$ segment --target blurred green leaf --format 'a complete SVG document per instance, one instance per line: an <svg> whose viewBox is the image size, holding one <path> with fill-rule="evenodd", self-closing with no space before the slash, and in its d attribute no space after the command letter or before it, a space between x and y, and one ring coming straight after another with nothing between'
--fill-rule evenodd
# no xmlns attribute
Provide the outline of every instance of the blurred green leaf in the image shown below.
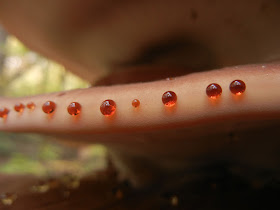
<svg viewBox="0 0 280 210"><path fill-rule="evenodd" d="M28 52L28 49L19 41L14 37L12 36L8 36L8 38L6 42L4 47L4 51L7 56L12 55L23 55Z"/></svg>
<svg viewBox="0 0 280 210"><path fill-rule="evenodd" d="M47 143L49 144L44 144L41 148L39 152L39 156L40 160L45 160L43 161L52 160L59 159L60 157L62 152L60 148L52 144Z"/></svg>
<svg viewBox="0 0 280 210"><path fill-rule="evenodd" d="M10 159L7 163L2 165L0 168L0 172L4 173L17 174L25 174L44 175L46 172L44 166L37 161L29 158L29 157L22 154L16 153L14 155L13 153Z"/></svg>

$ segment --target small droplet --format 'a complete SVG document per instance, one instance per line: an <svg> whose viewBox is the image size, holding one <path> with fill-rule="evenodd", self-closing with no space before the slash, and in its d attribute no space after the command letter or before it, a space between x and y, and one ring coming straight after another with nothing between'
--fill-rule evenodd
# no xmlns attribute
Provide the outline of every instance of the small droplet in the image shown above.
<svg viewBox="0 0 280 210"><path fill-rule="evenodd" d="M132 102L132 106L136 108L140 106L140 101L138 99L134 99Z"/></svg>
<svg viewBox="0 0 280 210"><path fill-rule="evenodd" d="M14 110L17 112L22 112L23 111L25 107L22 103L19 103L14 106Z"/></svg>
<svg viewBox="0 0 280 210"><path fill-rule="evenodd" d="M35 108L35 104L32 102L30 102L26 105L28 109L33 110Z"/></svg>
<svg viewBox="0 0 280 210"><path fill-rule="evenodd" d="M169 78L169 77L165 79L168 81L174 80L174 78Z"/></svg>
<svg viewBox="0 0 280 210"><path fill-rule="evenodd" d="M55 103L51 101L48 101L44 103L42 107L43 112L47 113L45 114L50 114L55 110L56 106L56 104Z"/></svg>
<svg viewBox="0 0 280 210"><path fill-rule="evenodd" d="M165 106L170 107L174 106L176 104L177 100L177 95L172 91L168 91L164 93L162 97L162 101Z"/></svg>
<svg viewBox="0 0 280 210"><path fill-rule="evenodd" d="M215 83L211 83L213 84L208 85L206 89L206 93L209 98L214 99L218 98L222 93L222 89L220 85Z"/></svg>
<svg viewBox="0 0 280 210"><path fill-rule="evenodd" d="M70 104L67 109L69 114L73 116L78 115L81 111L81 105L77 102L74 102L70 103Z"/></svg>
<svg viewBox="0 0 280 210"><path fill-rule="evenodd" d="M8 113L9 113L9 109L5 108L0 108L0 117L3 118L7 117Z"/></svg>
<svg viewBox="0 0 280 210"><path fill-rule="evenodd" d="M112 100L108 99L108 100L103 101L100 107L100 110L102 114L106 116L110 116L114 114L116 109L116 103Z"/></svg>
<svg viewBox="0 0 280 210"><path fill-rule="evenodd" d="M240 95L245 91L246 87L245 83L241 80L233 80L235 81L231 82L230 86L230 90L233 94L238 95Z"/></svg>
<svg viewBox="0 0 280 210"><path fill-rule="evenodd" d="M4 205L8 206L12 205L17 198L17 194L15 193L5 193L1 194L1 200L3 204Z"/></svg>

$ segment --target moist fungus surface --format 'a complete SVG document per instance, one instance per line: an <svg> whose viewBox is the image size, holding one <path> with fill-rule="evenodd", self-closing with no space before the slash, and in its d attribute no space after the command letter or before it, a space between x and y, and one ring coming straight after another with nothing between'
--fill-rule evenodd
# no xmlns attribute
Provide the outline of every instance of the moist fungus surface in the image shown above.
<svg viewBox="0 0 280 210"><path fill-rule="evenodd" d="M228 177L242 177L248 186L258 178L267 184L267 180L279 180L279 159L280 79L280 38L280 2L275 0L246 0L224 1L185 0L179 1L162 0L160 7L157 0L141 1L126 1L110 3L103 1L34 1L0 0L0 14L1 24L33 50L58 62L96 87L25 97L17 99L3 97L0 105L12 111L14 106L20 100L23 104L32 101L39 106L48 100L56 101L56 115L45 115L40 108L20 114L10 111L7 120L0 121L0 130L7 131L40 133L54 136L58 139L65 139L69 142L101 143L108 147L112 160L117 168L120 179L129 179L134 186L158 186L171 189L169 204L180 208L185 198L193 199L176 189L176 185L189 190L189 186L181 185L182 179L190 183L195 179L205 180L208 184L196 198L200 198L205 193L210 192L205 203L212 199L209 182L222 193L219 197L232 208L231 203L225 202L223 192L216 183L216 177L221 178L223 183L232 182L225 187L235 185ZM78 101L82 106L83 117L74 122L68 114L76 114L78 109L67 114L67 107L71 101ZM141 100L141 109L134 109L131 104L132 99L136 97ZM127 194L121 188L117 197L125 199ZM54 112L54 107L47 105L45 113ZM188 208L201 207L201 200ZM222 92L221 100L207 100L219 97ZM215 81L205 93L205 87ZM8 114L2 108L2 118ZM255 205L259 199L252 199ZM32 7L25 6L28 2ZM53 120L46 120L51 116Z"/></svg>

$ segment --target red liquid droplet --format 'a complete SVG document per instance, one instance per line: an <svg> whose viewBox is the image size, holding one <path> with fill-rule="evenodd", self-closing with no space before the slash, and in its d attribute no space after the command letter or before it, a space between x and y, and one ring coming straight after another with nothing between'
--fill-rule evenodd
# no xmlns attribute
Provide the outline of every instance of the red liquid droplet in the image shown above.
<svg viewBox="0 0 280 210"><path fill-rule="evenodd" d="M68 106L68 110L67 108L69 114L73 116L76 115L78 115L81 111L81 105L77 102L73 102Z"/></svg>
<svg viewBox="0 0 280 210"><path fill-rule="evenodd" d="M245 91L246 87L245 83L241 80L233 80L235 81L231 82L230 86L230 90L233 94L238 95L240 95Z"/></svg>
<svg viewBox="0 0 280 210"><path fill-rule="evenodd" d="M22 112L24 110L25 106L21 103L18 103L20 104L16 104L14 107L14 110L17 112Z"/></svg>
<svg viewBox="0 0 280 210"><path fill-rule="evenodd" d="M215 99L219 97L222 93L222 89L220 85L215 83L211 83L213 84L208 85L206 89L206 92L207 96L211 98L211 99Z"/></svg>
<svg viewBox="0 0 280 210"><path fill-rule="evenodd" d="M177 100L177 95L172 91L168 91L164 93L162 97L162 101L165 106L170 107L174 106L176 104Z"/></svg>
<svg viewBox="0 0 280 210"><path fill-rule="evenodd" d="M140 106L140 101L138 99L134 99L132 102L132 106L136 108Z"/></svg>
<svg viewBox="0 0 280 210"><path fill-rule="evenodd" d="M9 109L5 108L1 108L0 111L0 117L3 118L7 117L8 113L9 113Z"/></svg>
<svg viewBox="0 0 280 210"><path fill-rule="evenodd" d="M112 100L108 99L108 100L103 101L100 107L100 110L102 114L106 116L110 116L114 114L116 109L116 103Z"/></svg>
<svg viewBox="0 0 280 210"><path fill-rule="evenodd" d="M33 102L29 102L26 106L28 107L26 108L33 110L35 108L35 104Z"/></svg>
<svg viewBox="0 0 280 210"><path fill-rule="evenodd" d="M56 104L55 103L51 101L48 101L44 103L42 107L43 112L47 113L48 114L52 113L55 109L56 108Z"/></svg>

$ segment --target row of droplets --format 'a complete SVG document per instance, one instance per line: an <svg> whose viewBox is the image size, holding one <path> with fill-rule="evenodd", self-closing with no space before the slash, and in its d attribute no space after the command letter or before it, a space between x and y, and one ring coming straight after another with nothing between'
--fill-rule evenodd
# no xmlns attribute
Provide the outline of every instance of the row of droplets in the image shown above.
<svg viewBox="0 0 280 210"><path fill-rule="evenodd" d="M114 114L116 110L116 104L113 100L109 99L102 102L100 108L101 113L106 116L110 116ZM216 83L212 83L206 87L206 92L207 96L212 99L217 99L222 93L222 89L220 85ZM246 87L245 83L241 80L235 80L231 82L229 88L232 93L236 95L241 95L245 91ZM162 101L165 106L170 107L174 106L177 101L177 96L175 92L171 91L166 91L162 96ZM82 107L80 103L76 102L71 102L67 108L68 113L73 116L80 114ZM47 101L42 105L42 109L46 114L50 114L54 112L56 108L56 104L52 101ZM0 117L5 118L9 114L9 109L5 108L0 108ZM23 112L25 105L19 103L14 106L14 110L17 112ZM136 108L140 106L140 102L137 98L132 101L132 106ZM27 108L33 110L35 107L35 103L31 102L26 105Z"/></svg>

